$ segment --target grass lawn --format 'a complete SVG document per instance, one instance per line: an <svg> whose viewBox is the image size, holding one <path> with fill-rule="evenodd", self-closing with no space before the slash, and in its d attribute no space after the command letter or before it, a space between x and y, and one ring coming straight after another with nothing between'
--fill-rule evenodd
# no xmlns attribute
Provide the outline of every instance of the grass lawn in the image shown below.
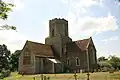
<svg viewBox="0 0 120 80"><path fill-rule="evenodd" d="M120 80L120 72L111 73L105 72L97 72L95 73L90 73L90 80ZM11 74L12 75L8 77L3 79L4 80L34 80L33 77L35 77L35 80L40 80L40 78L41 74L35 75L25 75L23 76L16 73L18 72L14 72ZM48 77L49 75L50 79L48 80L74 80L74 76L73 75L75 74L43 74ZM87 80L87 73L77 73L77 77L78 79L76 80Z"/></svg>

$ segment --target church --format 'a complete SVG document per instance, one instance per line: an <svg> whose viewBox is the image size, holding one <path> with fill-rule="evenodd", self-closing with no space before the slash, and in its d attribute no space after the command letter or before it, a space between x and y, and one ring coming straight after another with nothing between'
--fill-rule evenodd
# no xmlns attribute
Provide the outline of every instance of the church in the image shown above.
<svg viewBox="0 0 120 80"><path fill-rule="evenodd" d="M53 18L55 19L49 20L49 35L45 40L45 44L37 42L27 40L23 48L19 57L19 67L18 69L19 73L30 74L50 73L58 73L75 72L84 72L88 71L92 72L97 70L97 60L96 49L92 39L92 37L85 39L81 40L73 41L72 40L69 36L68 27L68 21L62 18L63 19L57 18Z"/></svg>

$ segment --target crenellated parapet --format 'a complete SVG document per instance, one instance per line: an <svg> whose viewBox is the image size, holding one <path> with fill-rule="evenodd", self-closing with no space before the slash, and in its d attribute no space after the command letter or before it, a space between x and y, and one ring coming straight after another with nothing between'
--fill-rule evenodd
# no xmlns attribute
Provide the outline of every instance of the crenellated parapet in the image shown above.
<svg viewBox="0 0 120 80"><path fill-rule="evenodd" d="M49 21L50 24L57 23L55 24L59 23L64 24L68 24L68 21L66 19L62 18L55 18L51 20L49 20Z"/></svg>

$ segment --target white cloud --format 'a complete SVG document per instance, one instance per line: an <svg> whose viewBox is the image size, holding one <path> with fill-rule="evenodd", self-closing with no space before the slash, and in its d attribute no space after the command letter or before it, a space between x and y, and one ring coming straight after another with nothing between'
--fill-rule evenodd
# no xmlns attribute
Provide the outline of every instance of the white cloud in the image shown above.
<svg viewBox="0 0 120 80"><path fill-rule="evenodd" d="M115 41L119 40L119 36L112 36L112 37L102 40L102 42L106 43L110 41Z"/></svg>
<svg viewBox="0 0 120 80"><path fill-rule="evenodd" d="M62 0L63 2L64 3L68 5L69 7L70 13L72 10L72 14L73 13L77 16L75 17L80 17L81 16L82 17L86 15L87 13L88 8L94 5L97 5L102 6L101 3L101 1L99 0Z"/></svg>
<svg viewBox="0 0 120 80"><path fill-rule="evenodd" d="M114 36L109 39L110 40L114 41L112 40L118 40L120 38L118 36Z"/></svg>
<svg viewBox="0 0 120 80"><path fill-rule="evenodd" d="M107 43L108 41L108 39L104 39L103 41L102 39L102 42Z"/></svg>
<svg viewBox="0 0 120 80"><path fill-rule="evenodd" d="M103 1L101 0L61 0L63 3L68 4L73 7L84 7L82 6L87 7L93 5L97 5L101 3Z"/></svg>
<svg viewBox="0 0 120 80"><path fill-rule="evenodd" d="M69 6L69 10L70 10L68 13L67 20L68 18L70 33L72 34L70 34L74 39L74 35L81 34L83 35L81 36L93 36L91 35L96 34L107 31L115 31L117 28L118 30L118 28L116 20L114 16L110 15L110 12L108 12L108 16L103 17L99 16L101 17L93 17L89 16L88 10L90 10L89 8L94 5L96 5L97 8L98 6L103 8L103 10L105 6L102 4L103 0L63 0L63 3L67 4Z"/></svg>
<svg viewBox="0 0 120 80"><path fill-rule="evenodd" d="M112 31L116 31L114 30L118 29L118 27L116 23L116 18L115 20L114 16L112 16L108 15L107 17L98 17L100 18L92 17L87 17L83 20L85 20L83 24L82 24L80 29L83 31L90 31L94 33L95 32L99 33L102 32L111 30Z"/></svg>
<svg viewBox="0 0 120 80"><path fill-rule="evenodd" d="M16 32L12 30L7 30L9 31L5 30L1 30L0 33L0 44L2 45L3 44L7 45L8 49L9 49L13 52L16 50L22 49L25 43L28 38L20 33L18 32Z"/></svg>

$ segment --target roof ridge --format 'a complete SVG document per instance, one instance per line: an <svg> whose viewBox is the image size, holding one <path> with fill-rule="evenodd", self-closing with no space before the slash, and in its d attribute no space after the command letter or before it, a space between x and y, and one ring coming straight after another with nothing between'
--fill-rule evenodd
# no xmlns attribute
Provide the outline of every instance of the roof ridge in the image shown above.
<svg viewBox="0 0 120 80"><path fill-rule="evenodd" d="M89 40L91 38L87 38L83 39L74 41L73 42L85 40Z"/></svg>
<svg viewBox="0 0 120 80"><path fill-rule="evenodd" d="M44 45L49 46L50 46L52 45L41 43L33 41L27 40L28 42L33 43Z"/></svg>
<svg viewBox="0 0 120 80"><path fill-rule="evenodd" d="M89 45L91 40L91 37L90 37L87 45L86 47L87 49Z"/></svg>
<svg viewBox="0 0 120 80"><path fill-rule="evenodd" d="M45 43L41 43L33 41L27 40L29 42L40 44L44 44Z"/></svg>
<svg viewBox="0 0 120 80"><path fill-rule="evenodd" d="M91 38L87 38L85 39L74 41L75 45L76 43L78 47L82 50L86 50L90 42Z"/></svg>

